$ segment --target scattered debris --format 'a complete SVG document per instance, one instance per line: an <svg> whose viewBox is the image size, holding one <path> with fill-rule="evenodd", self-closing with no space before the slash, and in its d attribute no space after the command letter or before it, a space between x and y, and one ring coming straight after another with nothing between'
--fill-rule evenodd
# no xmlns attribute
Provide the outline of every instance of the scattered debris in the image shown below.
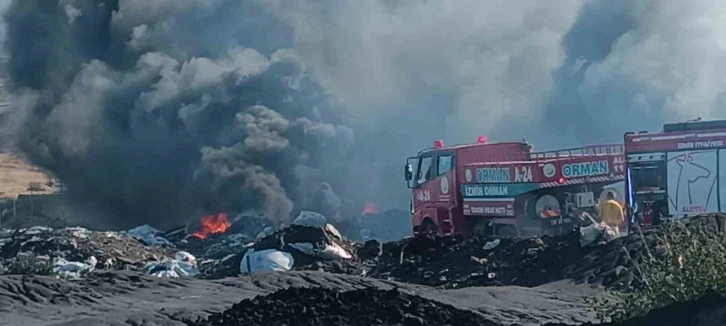
<svg viewBox="0 0 726 326"><path fill-rule="evenodd" d="M162 261L152 262L148 263L144 268L144 272L159 277L165 277L178 278L183 276L186 277L194 277L200 274L197 268L196 258L192 255L185 251L181 251L176 254L175 259L167 259Z"/></svg>
<svg viewBox="0 0 726 326"><path fill-rule="evenodd" d="M87 261L83 263L79 262L69 262L62 258L57 258L53 265L54 265L53 272L57 275L62 278L71 279L79 279L94 270L97 263L97 259L92 255Z"/></svg>
<svg viewBox="0 0 726 326"><path fill-rule="evenodd" d="M485 244L483 248L485 250L491 250L497 247L501 242L501 240L499 239L495 239L492 241L490 241Z"/></svg>
<svg viewBox="0 0 726 326"><path fill-rule="evenodd" d="M54 229L39 227L9 231L0 233L0 262L4 267L0 272L17 274L22 273L46 274L54 271L66 271L73 270L81 274L88 272L94 268L118 269L123 270L141 270L150 261L158 261L174 255L174 249L155 246L148 246L129 236L114 232L96 232L76 227L72 228ZM77 264L87 264L90 268L86 268Z"/></svg>
<svg viewBox="0 0 726 326"><path fill-rule="evenodd" d="M603 222L601 223L594 223L584 227L581 227L579 231L580 233L580 238L579 242L581 247L593 246L601 244L605 244L610 241L618 237L610 227Z"/></svg>
<svg viewBox="0 0 726 326"><path fill-rule="evenodd" d="M136 239L148 245L167 245L171 247L172 243L161 235L165 233L148 225L143 225L122 233Z"/></svg>

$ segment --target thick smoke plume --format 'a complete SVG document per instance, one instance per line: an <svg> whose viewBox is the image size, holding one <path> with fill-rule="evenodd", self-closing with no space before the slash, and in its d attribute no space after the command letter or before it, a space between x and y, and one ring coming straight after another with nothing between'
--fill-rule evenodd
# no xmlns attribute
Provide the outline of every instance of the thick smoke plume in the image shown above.
<svg viewBox="0 0 726 326"><path fill-rule="evenodd" d="M375 202L378 207L407 207L411 195L402 183L402 164L407 156L441 138L448 144L470 142L483 133L491 140L535 139L535 148L574 146L583 142L617 142L626 130L655 129L664 121L722 117L724 54L720 18L726 9L712 1L635 1L526 0L518 2L470 0L446 1L416 0L381 1L301 0L16 0L7 8L5 48L17 113L3 129L35 162L51 170L67 182L75 199L98 207L118 224L175 221L201 210L249 210L284 221L297 209L314 209L344 219L347 206L360 210L365 202Z"/></svg>
<svg viewBox="0 0 726 326"><path fill-rule="evenodd" d="M592 143L606 141L622 141L622 134L627 131L659 130L664 122L682 122L700 117L704 119L725 119L726 84L722 76L726 71L726 48L723 41L726 34L722 17L726 14L726 3L715 1L634 1L618 0L614 1L586 1L575 22L562 41L567 57L554 75L557 85L545 114L556 120L572 114L577 118L575 123L552 134L555 142L565 142L569 138Z"/></svg>
<svg viewBox="0 0 726 326"><path fill-rule="evenodd" d="M164 220L179 220L199 210L253 211L274 219L287 220L296 203L302 209L315 204L319 193L326 194L332 186L324 180L342 181L347 169L333 159L347 162L354 136L325 94L308 76L304 64L294 51L282 48L264 51L249 46L269 36L257 35L240 23L233 32L223 29L236 24L235 14L249 10L243 5L204 0L198 1L15 1L6 15L8 30L9 73L15 89L33 91L36 101L24 109L23 126L18 130L19 144L38 163L56 173L67 185L76 199L89 199L91 204L115 213L117 221L127 224ZM228 38L241 33L241 40Z"/></svg>

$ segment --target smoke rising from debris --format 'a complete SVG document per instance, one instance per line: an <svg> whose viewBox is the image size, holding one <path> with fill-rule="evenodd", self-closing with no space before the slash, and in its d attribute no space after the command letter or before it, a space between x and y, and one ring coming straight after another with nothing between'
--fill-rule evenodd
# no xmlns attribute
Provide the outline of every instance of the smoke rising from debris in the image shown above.
<svg viewBox="0 0 726 326"><path fill-rule="evenodd" d="M314 209L344 219L346 206L360 210L365 202L374 202L380 207L407 207L411 196L401 181L404 158L442 138L448 144L474 141L481 133L494 140L536 139L534 147L575 146L581 142L618 141L625 130L654 129L663 121L721 116L723 52L719 24L724 7L713 2L533 0L515 2L470 0L451 1L215 0L170 1L118 0L13 0L5 16L7 35L4 50L9 56L8 71L19 112L5 130L12 130L18 144L35 162L55 172L71 188L76 199L92 202L121 224L184 219L190 211L252 210L282 221L297 209Z"/></svg>
<svg viewBox="0 0 726 326"><path fill-rule="evenodd" d="M682 122L700 117L704 119L725 119L726 81L721 77L726 71L726 48L723 41L726 31L722 17L726 12L726 4L714 1L618 1L586 1L575 22L563 39L566 58L554 75L557 84L546 112L548 116L558 119L570 114L576 114L579 122L552 134L558 142L573 138L591 143L607 140L621 142L623 132L645 130L656 131L661 129L664 122Z"/></svg>

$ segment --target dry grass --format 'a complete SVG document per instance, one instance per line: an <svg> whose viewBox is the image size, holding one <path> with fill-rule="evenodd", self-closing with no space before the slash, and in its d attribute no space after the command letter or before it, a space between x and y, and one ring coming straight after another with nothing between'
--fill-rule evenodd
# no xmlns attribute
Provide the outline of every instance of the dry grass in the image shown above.
<svg viewBox="0 0 726 326"><path fill-rule="evenodd" d="M21 194L31 194L28 190L30 183L36 182L41 184L44 190L36 193L50 194L59 191L58 183L53 176L46 172L31 164L25 159L15 154L7 153L0 153L0 198L16 198ZM52 186L48 186L47 183L52 180L55 184Z"/></svg>

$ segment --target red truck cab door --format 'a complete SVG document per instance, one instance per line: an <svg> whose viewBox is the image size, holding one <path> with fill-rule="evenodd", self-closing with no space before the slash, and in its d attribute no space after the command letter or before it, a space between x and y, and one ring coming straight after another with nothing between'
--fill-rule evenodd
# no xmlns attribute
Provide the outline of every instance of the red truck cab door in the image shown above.
<svg viewBox="0 0 726 326"><path fill-rule="evenodd" d="M451 210L456 206L457 193L454 169L455 159L454 152L445 150L425 153L420 156L414 176L413 204L413 220L414 232L421 227L427 228L431 222L436 226L440 234L447 235L454 232Z"/></svg>

